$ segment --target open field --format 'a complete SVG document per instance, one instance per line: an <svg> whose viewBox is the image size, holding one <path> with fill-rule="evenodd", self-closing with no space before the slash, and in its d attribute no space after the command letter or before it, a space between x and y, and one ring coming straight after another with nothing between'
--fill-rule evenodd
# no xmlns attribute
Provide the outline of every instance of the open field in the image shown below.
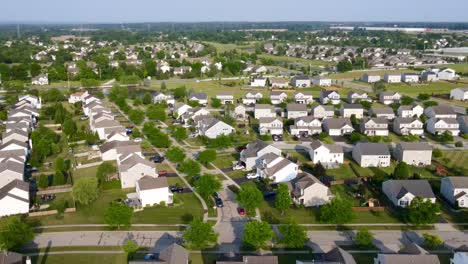
<svg viewBox="0 0 468 264"><path fill-rule="evenodd" d="M461 64L454 64L444 65L444 67L452 68L453 69L457 72L459 72L467 74L468 72L468 63L463 63Z"/></svg>
<svg viewBox="0 0 468 264"><path fill-rule="evenodd" d="M452 89L463 86L462 84L451 83L447 82L440 81L440 82L429 83L417 84L407 84L403 83L395 84L386 84L387 90L390 91L400 92L412 96L416 96L421 93L432 94L449 94Z"/></svg>
<svg viewBox="0 0 468 264"><path fill-rule="evenodd" d="M382 79L386 73L403 73L416 72L416 71L408 69L402 69L398 70L371 70L357 71L340 73L330 74L326 76L333 79L353 79L355 78L359 80L364 73L369 73L375 75L380 75Z"/></svg>
<svg viewBox="0 0 468 264"><path fill-rule="evenodd" d="M244 45L235 44L231 43L227 44L215 42L204 42L211 45L215 47L216 48L218 53L221 53L227 51L234 50L236 49L240 51L246 49L254 49L255 47L254 42L250 43L242 44Z"/></svg>
<svg viewBox="0 0 468 264"><path fill-rule="evenodd" d="M314 68L315 67L321 67L334 65L337 63L318 60L312 60L306 59L287 56L279 56L268 54L262 54L257 56L260 58L270 59L276 62L287 63L292 63L301 64L306 67L309 67L309 65Z"/></svg>
<svg viewBox="0 0 468 264"><path fill-rule="evenodd" d="M443 162L441 159L442 164L443 164L449 167L467 167L468 161L468 151L462 150L456 150L452 151L442 151L443 153Z"/></svg>

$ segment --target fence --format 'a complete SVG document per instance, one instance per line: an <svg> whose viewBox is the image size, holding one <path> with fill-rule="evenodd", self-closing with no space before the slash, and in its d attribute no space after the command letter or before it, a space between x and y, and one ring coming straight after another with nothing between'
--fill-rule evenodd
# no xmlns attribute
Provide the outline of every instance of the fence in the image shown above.
<svg viewBox="0 0 468 264"><path fill-rule="evenodd" d="M100 165L104 162L103 161L99 161L99 162L90 163L88 164L84 164L76 166L76 169L79 169L92 167Z"/></svg>
<svg viewBox="0 0 468 264"><path fill-rule="evenodd" d="M37 192L38 195L47 194L62 193L69 192L72 190L72 186L69 184L65 184L67 185L51 186L45 189L41 190Z"/></svg>
<svg viewBox="0 0 468 264"><path fill-rule="evenodd" d="M31 217L43 216L54 215L58 214L58 210L48 210L46 211L32 212L28 214ZM66 208L64 212L67 213L69 213L76 212L76 208Z"/></svg>
<svg viewBox="0 0 468 264"><path fill-rule="evenodd" d="M385 211L386 207L381 207L381 206L379 207L352 207L352 210L355 211L359 212L376 211Z"/></svg>

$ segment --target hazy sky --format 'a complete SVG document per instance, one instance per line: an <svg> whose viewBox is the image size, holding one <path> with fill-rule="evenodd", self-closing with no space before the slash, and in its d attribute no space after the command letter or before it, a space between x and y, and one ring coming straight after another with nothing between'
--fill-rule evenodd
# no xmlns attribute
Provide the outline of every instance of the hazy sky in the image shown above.
<svg viewBox="0 0 468 264"><path fill-rule="evenodd" d="M0 11L0 22L135 22L188 21L455 21L468 22L468 0L324 0L211 0L60 0L3 0Z"/></svg>

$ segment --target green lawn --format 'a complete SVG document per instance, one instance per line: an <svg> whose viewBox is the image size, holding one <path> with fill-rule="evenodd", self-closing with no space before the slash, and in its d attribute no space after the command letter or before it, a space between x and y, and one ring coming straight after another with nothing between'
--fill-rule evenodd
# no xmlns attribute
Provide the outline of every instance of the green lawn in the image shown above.
<svg viewBox="0 0 468 264"><path fill-rule="evenodd" d="M392 91L398 92L412 96L416 96L421 93L432 94L449 94L452 89L463 86L462 84L458 84L441 81L439 82L428 83L418 84L407 84L403 83L395 84L386 84L387 90Z"/></svg>
<svg viewBox="0 0 468 264"><path fill-rule="evenodd" d="M228 168L232 167L234 161L237 161L239 158L239 154L237 153L232 153L234 154L222 155L218 155L216 159L213 163L214 165L220 169Z"/></svg>
<svg viewBox="0 0 468 264"><path fill-rule="evenodd" d="M54 200L49 202L45 202L42 204L49 204L49 206L46 210L53 210L57 209L66 202L66 207L69 208L75 207L74 199L73 198L72 194L68 192L69 193L56 193L55 196L56 196ZM36 203L42 203L41 200L41 195L36 195L35 200Z"/></svg>
<svg viewBox="0 0 468 264"><path fill-rule="evenodd" d="M92 167L77 169L73 172L73 180L76 181L80 178L87 177L96 177L97 171L99 166L92 166Z"/></svg>
<svg viewBox="0 0 468 264"><path fill-rule="evenodd" d="M344 179L359 177L360 176L356 175L349 165L350 164L342 164L339 168L333 169L328 169L326 172L328 176L331 176L335 178L335 180L339 180Z"/></svg>
<svg viewBox="0 0 468 264"><path fill-rule="evenodd" d="M449 167L467 167L468 161L468 151L462 150L453 150L447 151L449 150L444 150L443 153L443 160L439 159L441 163Z"/></svg>
<svg viewBox="0 0 468 264"><path fill-rule="evenodd" d="M402 73L417 72L413 70L405 69L407 70L390 70L370 71L366 71L350 72L331 74L327 76L333 79L352 79L357 78L355 79L360 79L364 73L367 73L375 75L379 75L383 78L386 72L387 73Z"/></svg>
<svg viewBox="0 0 468 264"><path fill-rule="evenodd" d="M452 68L453 69L457 72L466 73L468 73L468 63L464 63L460 64L456 64L444 65L444 67Z"/></svg>
<svg viewBox="0 0 468 264"><path fill-rule="evenodd" d="M274 60L274 61L282 63L292 63L301 64L304 66L309 67L309 64L312 68L335 65L335 63L333 62L324 61L320 60L316 60L300 58L293 57L287 56L280 56L268 54L262 54L257 56L259 57L257 58L262 58Z"/></svg>
<svg viewBox="0 0 468 264"><path fill-rule="evenodd" d="M128 262L126 257L123 253L115 254L88 254L72 254L56 255L52 255L36 257L32 257L32 264L61 264L65 263L70 264L100 264L104 263L121 264L127 264Z"/></svg>
<svg viewBox="0 0 468 264"><path fill-rule="evenodd" d="M290 157L294 160L296 160L296 163L304 163L309 162L311 161L309 156L308 152L301 150L286 150L282 152L288 156L286 157Z"/></svg>

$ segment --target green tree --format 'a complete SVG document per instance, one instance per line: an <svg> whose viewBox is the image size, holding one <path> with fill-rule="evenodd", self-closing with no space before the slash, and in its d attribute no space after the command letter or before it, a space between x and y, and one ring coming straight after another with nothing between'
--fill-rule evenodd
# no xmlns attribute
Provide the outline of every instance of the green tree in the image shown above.
<svg viewBox="0 0 468 264"><path fill-rule="evenodd" d="M58 170L56 170L54 175L53 178L53 185L55 186L59 186L65 184L65 177L62 171Z"/></svg>
<svg viewBox="0 0 468 264"><path fill-rule="evenodd" d="M99 184L102 185L103 183L104 182L108 180L109 173L110 174L112 174L117 172L117 168L114 166L112 162L106 161L99 165L99 166L97 170L96 176L99 181Z"/></svg>
<svg viewBox="0 0 468 264"><path fill-rule="evenodd" d="M38 182L38 186L41 188L47 188L49 184L49 179L47 175L43 174L42 173L39 177Z"/></svg>
<svg viewBox="0 0 468 264"><path fill-rule="evenodd" d="M180 141L184 140L188 138L187 131L187 129L183 127L179 126L171 126L170 128L170 132L173 137L177 140Z"/></svg>
<svg viewBox="0 0 468 264"><path fill-rule="evenodd" d="M338 63L336 67L337 67L337 71L341 72L345 72L353 70L353 67L352 63L348 59L344 59Z"/></svg>
<svg viewBox="0 0 468 264"><path fill-rule="evenodd" d="M99 193L98 182L97 178L91 177L85 177L77 180L74 184L72 190L72 192L74 199L83 205L89 205L99 197Z"/></svg>
<svg viewBox="0 0 468 264"><path fill-rule="evenodd" d="M275 208L276 208L281 211L281 215L284 215L285 210L289 209L291 205L292 201L290 193L287 184L283 183L280 183L278 187L278 191L275 200Z"/></svg>
<svg viewBox="0 0 468 264"><path fill-rule="evenodd" d="M174 90L174 97L177 99L182 99L186 97L187 95L187 91L185 87L186 86L182 86L177 88Z"/></svg>
<svg viewBox="0 0 468 264"><path fill-rule="evenodd" d="M16 249L20 247L24 244L34 239L34 233L31 227L24 221L23 221L18 217L11 217L4 220L0 226L0 249L5 250L9 250Z"/></svg>
<svg viewBox="0 0 468 264"><path fill-rule="evenodd" d="M440 209L439 205L435 203L433 204L430 200L426 200L421 197L415 197L411 202L410 206L408 208L408 218L409 222L417 225L432 224L437 222Z"/></svg>
<svg viewBox="0 0 468 264"><path fill-rule="evenodd" d="M57 157L54 163L55 163L55 169L63 173L66 173L68 171L68 167L67 163L64 159L63 157Z"/></svg>
<svg viewBox="0 0 468 264"><path fill-rule="evenodd" d="M199 179L195 181L194 185L197 191L202 197L207 198L215 192L219 191L221 189L222 185L220 181L215 175L209 174L203 174Z"/></svg>
<svg viewBox="0 0 468 264"><path fill-rule="evenodd" d="M177 163L183 162L186 156L185 153L185 151L178 147L172 147L168 149L166 153L166 158L171 161Z"/></svg>
<svg viewBox="0 0 468 264"><path fill-rule="evenodd" d="M438 148L434 148L432 152L432 156L435 158L441 158L443 156L443 152L439 149Z"/></svg>
<svg viewBox="0 0 468 264"><path fill-rule="evenodd" d="M257 249L262 248L266 246L267 242L271 241L274 235L272 228L267 222L261 221L250 221L245 224L244 232L243 237L243 243L248 247L253 249Z"/></svg>
<svg viewBox="0 0 468 264"><path fill-rule="evenodd" d="M440 135L437 137L440 142L445 143L453 141L453 136L451 132L447 131L444 132Z"/></svg>
<svg viewBox="0 0 468 264"><path fill-rule="evenodd" d="M106 210L104 214L104 219L107 224L110 228L116 229L114 228L120 229L120 227L127 227L131 226L131 224L133 216L133 209L130 207L122 203L118 202L112 202Z"/></svg>
<svg viewBox="0 0 468 264"><path fill-rule="evenodd" d="M152 103L152 98L150 93L148 92L146 92L143 97L142 102L143 104L147 105Z"/></svg>
<svg viewBox="0 0 468 264"><path fill-rule="evenodd" d="M197 158L199 162L205 165L205 166L217 159L217 154L215 150L211 149L207 149L199 153L198 158Z"/></svg>
<svg viewBox="0 0 468 264"><path fill-rule="evenodd" d="M424 245L430 249L434 249L441 245L442 245L443 241L439 236L430 234L428 233L424 233L423 235L424 241Z"/></svg>
<svg viewBox="0 0 468 264"><path fill-rule="evenodd" d="M279 243L283 245L287 248L303 248L308 239L305 228L295 222L291 222L290 224L284 225L279 226L279 230L282 236L279 240Z"/></svg>
<svg viewBox="0 0 468 264"><path fill-rule="evenodd" d="M135 241L130 239L131 240L127 240L122 246L123 251L124 251L127 257L127 259L133 259L134 254L138 251L139 247Z"/></svg>
<svg viewBox="0 0 468 264"><path fill-rule="evenodd" d="M160 107L156 107L155 105L150 105L147 110L146 115L149 119L154 120L165 121L166 119L166 113L164 108Z"/></svg>
<svg viewBox="0 0 468 264"><path fill-rule="evenodd" d="M131 109L129 112L128 116L131 121L137 125L142 123L145 118L145 114L141 110L135 109Z"/></svg>
<svg viewBox="0 0 468 264"><path fill-rule="evenodd" d="M348 223L354 218L354 213L352 209L352 205L351 201L347 200L338 197L334 197L331 202L325 205L320 208L320 219L322 222L334 224L343 224Z"/></svg>
<svg viewBox="0 0 468 264"><path fill-rule="evenodd" d="M431 96L429 95L431 94L427 94L423 93L418 95L418 99L423 100L421 101L429 100Z"/></svg>
<svg viewBox="0 0 468 264"><path fill-rule="evenodd" d="M192 249L204 249L209 247L216 243L218 238L218 234L214 230L211 224L205 223L199 219L194 219L189 225L185 231L183 235L183 239L185 240L185 247Z"/></svg>
<svg viewBox="0 0 468 264"><path fill-rule="evenodd" d="M223 149L228 148L232 146L232 141L230 137L225 135L221 135L213 139L211 139L208 144L210 148L221 149Z"/></svg>
<svg viewBox="0 0 468 264"><path fill-rule="evenodd" d="M414 101L415 100L411 97L407 96L403 96L401 99L401 105L409 105L413 103Z"/></svg>
<svg viewBox="0 0 468 264"><path fill-rule="evenodd" d="M212 98L211 105L213 108L217 108L221 107L222 103L221 105L221 100L217 98Z"/></svg>
<svg viewBox="0 0 468 264"><path fill-rule="evenodd" d="M372 233L365 227L361 227L356 234L355 238L354 239L355 243L360 247L364 248L368 248L372 246L374 237Z"/></svg>
<svg viewBox="0 0 468 264"><path fill-rule="evenodd" d="M161 91L165 91L167 88L166 84L167 83L163 82L161 84L160 90L161 88Z"/></svg>
<svg viewBox="0 0 468 264"><path fill-rule="evenodd" d="M62 126L63 126L63 131L66 135L70 136L74 135L77 131L77 128L75 123L71 118L67 118L64 122Z"/></svg>
<svg viewBox="0 0 468 264"><path fill-rule="evenodd" d="M197 162L191 159L187 159L179 166L179 170L189 176L195 176L195 175L200 173L201 169L200 164Z"/></svg>
<svg viewBox="0 0 468 264"><path fill-rule="evenodd" d="M407 179L410 175L410 171L409 167L404 161L398 163L394 170L393 177L396 179Z"/></svg>
<svg viewBox="0 0 468 264"><path fill-rule="evenodd" d="M263 201L263 196L261 191L256 187L251 185L247 185L242 188L238 194L237 199L238 202L246 209L248 213L253 213L256 208L260 206Z"/></svg>

